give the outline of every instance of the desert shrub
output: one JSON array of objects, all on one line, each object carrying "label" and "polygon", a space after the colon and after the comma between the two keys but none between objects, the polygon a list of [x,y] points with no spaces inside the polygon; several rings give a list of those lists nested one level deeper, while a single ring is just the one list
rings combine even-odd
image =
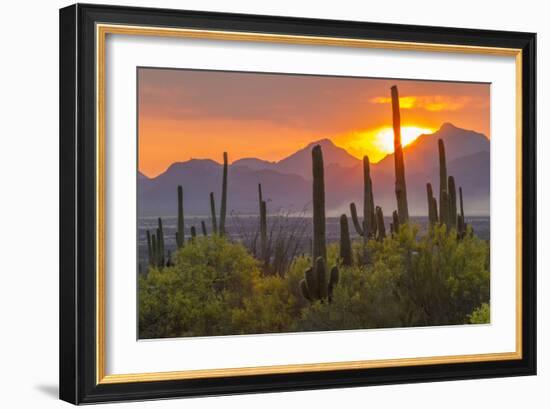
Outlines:
[{"label": "desert shrub", "polygon": [[244,298],[251,297],[255,289],[255,282],[260,276],[257,261],[239,244],[234,244],[218,236],[207,237],[197,237],[193,242],[189,242],[174,254],[174,266],[159,269],[150,269],[147,275],[140,278],[139,285],[139,316],[140,338],[227,334],[234,333],[232,322],[233,309],[244,308]]},{"label": "desert shrub", "polygon": [[490,307],[488,303],[483,303],[482,305],[472,311],[468,318],[470,324],[486,324],[490,323]]},{"label": "desert shrub", "polygon": [[487,243],[470,234],[459,241],[454,230],[447,234],[445,226],[438,226],[427,236],[418,239],[418,227],[403,225],[398,233],[380,242],[372,240],[368,244],[370,262],[369,266],[340,267],[340,282],[335,290],[332,302],[318,302],[307,305],[295,327],[300,330],[325,330],[462,324],[468,322],[470,312],[477,306],[489,301],[489,274],[488,267],[489,249]]},{"label": "desert shrub", "polygon": [[[284,276],[261,274],[259,263],[243,245],[217,236],[196,238],[174,253],[172,266],[161,269],[153,268],[139,278],[139,326],[141,338],[243,334],[298,331],[313,331],[443,325],[489,322],[489,244],[469,233],[460,240],[454,231],[447,233],[445,226],[437,226],[427,235],[419,238],[417,226],[402,225],[398,234],[390,235],[382,241],[371,240],[368,244],[369,263],[365,265],[340,266],[340,281],[335,288],[330,304],[327,300],[310,303],[300,294],[299,283],[304,277],[305,270],[313,264],[310,256],[295,256]],[[337,243],[327,246],[328,267],[338,263],[339,250]],[[361,244],[354,243],[354,247],[359,253]]]},{"label": "desert shrub", "polygon": [[252,295],[243,299],[243,306],[232,310],[232,325],[235,333],[242,334],[266,333],[279,332],[289,332],[295,315],[295,306],[297,299],[284,279],[278,276],[268,276],[254,280],[255,289]]}]

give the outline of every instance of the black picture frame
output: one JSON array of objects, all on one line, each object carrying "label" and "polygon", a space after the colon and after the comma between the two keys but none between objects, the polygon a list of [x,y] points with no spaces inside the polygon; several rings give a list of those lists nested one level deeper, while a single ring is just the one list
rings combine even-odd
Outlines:
[{"label": "black picture frame", "polygon": [[[536,35],[532,33],[481,30],[297,18],[77,4],[60,10],[60,318],[60,399],[76,404],[115,401],[316,389],[526,375],[536,375],[536,87]],[[311,372],[109,384],[97,384],[96,379],[97,364],[96,349],[96,211],[95,169],[96,163],[95,80],[95,23],[105,23],[297,35],[492,47],[515,48],[522,50],[522,245],[522,358],[515,360]]]}]

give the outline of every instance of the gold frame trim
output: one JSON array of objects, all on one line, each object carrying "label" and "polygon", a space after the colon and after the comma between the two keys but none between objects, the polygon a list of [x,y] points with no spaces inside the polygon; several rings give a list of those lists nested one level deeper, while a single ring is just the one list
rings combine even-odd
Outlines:
[{"label": "gold frame trim", "polygon": [[[96,159],[97,225],[96,260],[97,264],[96,279],[96,384],[105,384],[173,380],[272,374],[287,374],[301,372],[316,372],[337,370],[396,367],[424,365],[512,360],[522,359],[522,177],[522,49],[457,45],[356,39],[313,36],[302,36],[241,32],[106,24],[96,24]],[[105,219],[104,198],[105,176],[105,43],[107,34],[172,37],[217,40],[259,42],[399,50],[462,53],[507,56],[514,56],[516,68],[516,350],[512,352],[463,355],[339,362],[330,362],[310,364],[285,365],[162,372],[105,375],[105,271],[104,258],[105,232],[104,227]]]}]

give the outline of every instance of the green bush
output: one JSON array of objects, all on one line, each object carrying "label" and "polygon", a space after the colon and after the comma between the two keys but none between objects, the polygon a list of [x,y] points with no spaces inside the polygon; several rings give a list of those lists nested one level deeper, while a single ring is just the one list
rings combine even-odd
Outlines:
[{"label": "green bush", "polygon": [[[175,253],[172,267],[152,268],[139,278],[139,326],[140,338],[225,335],[299,331],[312,331],[446,325],[489,322],[489,245],[469,232],[464,238],[458,239],[455,230],[447,234],[445,226],[437,226],[426,236],[418,237],[418,227],[402,225],[398,234],[390,235],[380,242],[372,240],[368,243],[369,265],[340,266],[340,280],[334,291],[331,301],[309,303],[301,294],[298,283],[304,278],[304,271],[313,264],[309,256],[296,257],[284,277],[262,273],[261,264],[242,245],[217,236],[197,237]],[[337,244],[330,244],[327,249],[328,266],[338,264],[339,249]],[[362,242],[352,243],[358,259],[362,253]]]},{"label": "green bush", "polygon": [[336,289],[331,303],[314,303],[304,309],[296,328],[300,330],[324,330],[401,327],[462,324],[468,322],[470,312],[477,306],[489,301],[489,274],[488,267],[489,249],[487,243],[470,234],[459,241],[454,230],[447,234],[445,226],[436,226],[428,236],[418,238],[418,227],[403,225],[397,235],[387,237],[381,242],[369,241],[368,246],[371,264],[366,267],[341,267],[340,282]]},{"label": "green bush", "polygon": [[257,262],[240,244],[233,244],[219,236],[207,237],[197,237],[193,242],[189,242],[174,254],[174,267],[166,267],[161,270],[154,268],[144,277],[140,278],[139,286],[140,320],[140,337],[146,338],[228,334],[233,333],[232,319],[233,309],[245,307],[244,299],[251,296],[255,289],[255,282],[260,276]]},{"label": "green bush", "polygon": [[468,316],[470,324],[486,324],[490,323],[490,307],[488,303],[483,303],[481,306],[473,310],[471,314]]}]

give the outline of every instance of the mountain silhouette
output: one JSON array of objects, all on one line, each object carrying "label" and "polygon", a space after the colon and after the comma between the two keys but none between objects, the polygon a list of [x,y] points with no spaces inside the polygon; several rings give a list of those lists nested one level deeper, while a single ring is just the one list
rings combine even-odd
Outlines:
[{"label": "mountain silhouette", "polygon": [[[240,159],[230,165],[228,173],[228,212],[236,214],[256,214],[258,210],[257,185],[261,182],[269,213],[275,213],[280,210],[300,212],[311,204],[311,148],[317,144],[322,146],[325,169],[326,206],[328,215],[337,215],[349,212],[349,203],[354,200],[361,209],[363,189],[362,161],[349,154],[345,149],[336,146],[328,138],[313,142],[278,162],[270,162],[255,158]],[[409,209],[410,215],[427,215],[426,183],[431,182],[437,198],[439,187],[439,168],[437,139],[444,139],[448,168],[448,174],[454,176],[457,184],[463,188],[465,212],[469,215],[489,215],[490,175],[489,140],[483,134],[459,128],[446,122],[436,133],[421,136],[412,143],[404,148],[404,155]],[[178,184],[183,186],[185,211],[187,215],[209,216],[209,193],[214,192],[218,209],[221,191],[222,166],[211,159],[193,159],[185,162],[173,163],[162,175],[149,179],[143,174],[138,174],[138,216],[174,216],[177,210],[176,188]],[[371,165],[375,203],[383,208],[386,216],[396,209],[393,153],[379,162]]]}]

